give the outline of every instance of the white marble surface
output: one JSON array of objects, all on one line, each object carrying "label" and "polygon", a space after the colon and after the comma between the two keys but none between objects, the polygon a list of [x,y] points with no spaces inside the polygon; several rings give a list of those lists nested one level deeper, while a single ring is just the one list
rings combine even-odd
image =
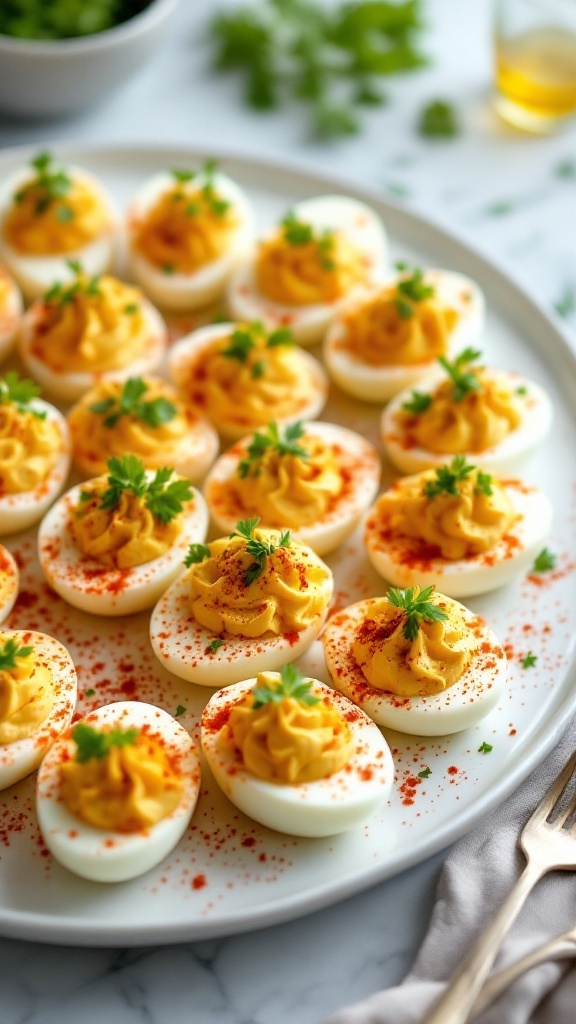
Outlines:
[{"label": "white marble surface", "polygon": [[[111,142],[187,142],[282,158],[282,153],[324,170],[333,169],[392,194],[457,230],[505,265],[548,306],[562,305],[568,322],[576,326],[576,264],[574,257],[574,226],[576,207],[576,132],[540,140],[512,132],[499,123],[488,107],[490,61],[488,0],[426,0],[428,29],[424,43],[433,61],[429,69],[389,83],[389,106],[366,115],[366,130],[359,138],[327,147],[307,141],[300,111],[256,116],[238,104],[235,80],[210,77],[202,35],[210,0],[183,0],[165,50],[115,99],[73,121],[46,124],[16,123],[0,117],[0,145],[38,144],[51,139]],[[408,968],[424,932],[443,855],[344,903],[296,922],[244,936],[166,948],[130,950],[76,950],[0,940],[0,1024],[95,1024],[105,1019],[118,1024],[315,1024],[332,1010],[399,980]],[[416,135],[414,125],[421,103],[442,96],[458,102],[464,131],[454,142],[427,142]]]}]

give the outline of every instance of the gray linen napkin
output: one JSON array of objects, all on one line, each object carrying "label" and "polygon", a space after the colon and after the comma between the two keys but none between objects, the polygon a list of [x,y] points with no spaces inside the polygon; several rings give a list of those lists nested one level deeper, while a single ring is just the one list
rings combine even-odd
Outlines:
[{"label": "gray linen napkin", "polygon": [[[324,1024],[416,1024],[442,990],[443,985],[483,927],[494,914],[520,874],[526,861],[517,846],[517,840],[524,824],[576,746],[576,723],[574,723],[557,748],[506,803],[459,842],[445,863],[437,890],[437,899],[426,938],[410,973],[400,985],[378,993],[361,1003],[332,1015]],[[544,964],[525,975],[478,1018],[478,1024],[576,1024],[576,966],[572,960]],[[538,883],[505,942],[494,967],[503,967],[576,924],[576,873],[563,871],[551,873]]]}]

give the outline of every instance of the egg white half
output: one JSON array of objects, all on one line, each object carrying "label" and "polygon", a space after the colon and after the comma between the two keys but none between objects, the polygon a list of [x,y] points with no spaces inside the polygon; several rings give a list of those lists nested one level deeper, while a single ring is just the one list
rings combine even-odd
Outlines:
[{"label": "egg white half", "polygon": [[[417,364],[373,366],[363,361],[343,344],[347,333],[346,318],[353,309],[374,297],[377,292],[367,292],[351,302],[344,304],[326,335],[323,353],[325,363],[330,375],[343,391],[366,402],[385,402],[403,389],[415,387],[432,375],[436,376],[438,366],[436,358]],[[434,285],[439,302],[458,312],[458,320],[449,335],[447,356],[451,357],[466,347],[472,345],[483,332],[485,319],[485,300],[482,292],[475,282],[461,274],[439,269],[425,271],[425,283]]]},{"label": "egg white half", "polygon": [[208,511],[202,495],[193,488],[193,499],[184,506],[181,532],[173,546],[163,556],[130,569],[120,569],[107,566],[82,554],[74,539],[71,526],[73,510],[79,502],[82,486],[78,485],[67,492],[51,509],[40,524],[38,535],[38,545],[40,564],[48,584],[67,602],[77,608],[95,615],[116,616],[134,614],[152,606],[181,572],[184,558],[191,543],[203,541],[206,535],[208,520]]},{"label": "egg white half", "polygon": [[244,813],[269,828],[292,835],[318,837],[333,835],[353,828],[365,822],[389,797],[394,779],[394,767],[389,747],[379,730],[368,717],[352,705],[348,699],[317,680],[312,680],[312,692],[317,696],[328,700],[346,720],[353,734],[355,749],[349,761],[342,769],[323,779],[294,785],[268,782],[247,771],[236,752],[222,749],[218,743],[219,727],[224,715],[256,685],[256,678],[251,678],[214,694],[204,710],[201,725],[202,748],[216,781],[227,797]]},{"label": "egg white half", "polygon": [[171,814],[149,828],[136,832],[125,833],[100,829],[88,825],[69,811],[60,795],[60,766],[64,758],[74,756],[75,749],[70,730],[58,740],[43,762],[39,771],[36,802],[39,825],[48,848],[56,860],[70,871],[85,879],[106,883],[121,882],[143,874],[159,864],[178,843],[186,832],[196,805],[200,783],[199,758],[193,741],[184,728],[168,713],[150,704],[126,701],[109,704],[94,711],[81,720],[85,724],[98,729],[116,727],[124,729],[148,727],[150,734],[164,740],[176,757],[184,788],[180,802]]},{"label": "egg white half", "polygon": [[16,562],[10,551],[0,543],[0,623],[6,619],[12,610],[16,601],[19,589],[19,570]]},{"label": "egg white half", "polygon": [[[342,493],[331,500],[328,510],[321,519],[312,524],[296,528],[291,527],[291,534],[310,546],[318,555],[323,555],[337,548],[353,530],[362,516],[373,500],[378,489],[381,469],[379,457],[374,447],[359,434],[334,424],[319,422],[306,423],[305,436],[316,436],[328,445],[336,445],[339,449],[338,463],[345,474],[345,484]],[[216,492],[235,476],[239,462],[245,457],[247,448],[254,436],[250,434],[219,458],[206,479],[204,492],[213,522],[222,534],[232,533],[240,519],[260,514],[258,509],[236,508],[235,513],[222,513]],[[261,529],[269,526],[263,518],[260,523]]]},{"label": "egg white half", "polygon": [[21,294],[14,280],[0,266],[0,277],[8,283],[8,291],[3,305],[0,309],[0,361],[7,357],[14,346],[21,323],[24,310]]},{"label": "egg white half", "polygon": [[[516,398],[522,413],[522,423],[497,445],[484,451],[462,453],[467,460],[482,468],[500,475],[515,473],[549,433],[552,424],[553,414],[552,404],[548,395],[539,385],[512,371],[489,369],[490,374],[499,379],[512,390],[517,392],[519,388],[526,388],[526,394],[517,394]],[[402,412],[402,405],[412,399],[412,391],[405,390],[393,398],[382,414],[382,438],[386,454],[402,473],[414,473],[445,464],[451,457],[445,453],[436,453],[413,444],[410,439],[410,432]],[[433,393],[440,380],[445,380],[445,374],[432,380],[418,383],[418,391],[424,394]]]},{"label": "egg white half", "polygon": [[361,708],[379,725],[410,735],[427,736],[447,735],[473,727],[496,707],[504,689],[507,673],[505,652],[487,623],[463,606],[459,606],[467,623],[471,626],[477,639],[477,649],[470,664],[458,682],[438,694],[428,696],[400,697],[374,687],[366,680],[352,653],[352,645],[356,629],[372,615],[372,608],[382,598],[372,598],[352,605],[329,620],[323,636],[324,649],[327,665],[335,687]]},{"label": "egg white half", "polygon": [[63,415],[52,405],[40,399],[33,399],[29,404],[29,409],[46,414],[47,419],[55,424],[58,429],[61,440],[61,448],[55,463],[44,479],[32,490],[11,494],[0,495],[0,535],[6,535],[26,529],[39,521],[61,492],[68,477],[71,458],[71,442],[67,423]]},{"label": "egg white half", "polygon": [[[316,231],[335,230],[342,234],[364,257],[367,268],[367,284],[379,284],[384,280],[388,265],[388,247],[386,234],[379,216],[366,205],[348,196],[328,195],[309,199],[294,205],[293,210],[298,220],[310,224]],[[228,304],[234,319],[249,322],[255,320],[263,322],[269,330],[288,325],[299,344],[308,346],[320,341],[340,306],[340,302],[316,304],[305,306],[279,304],[270,300],[259,292],[255,277],[255,254],[240,266],[231,279],[228,294]]]},{"label": "egg white half", "polygon": [[37,768],[47,750],[54,742],[57,736],[67,728],[72,720],[77,698],[77,677],[73,661],[65,647],[55,638],[47,634],[28,630],[24,631],[8,631],[6,635],[15,638],[21,646],[32,645],[38,663],[51,671],[53,684],[54,704],[49,713],[30,737],[0,746],[0,790],[7,788],[28,775]]}]

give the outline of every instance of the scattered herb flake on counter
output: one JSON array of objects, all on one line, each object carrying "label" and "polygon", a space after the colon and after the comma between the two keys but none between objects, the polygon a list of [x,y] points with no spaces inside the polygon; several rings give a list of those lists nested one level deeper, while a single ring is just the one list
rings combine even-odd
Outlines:
[{"label": "scattered herb flake on counter", "polygon": [[426,779],[429,778],[432,773],[431,769],[427,766],[422,770],[422,771],[418,773],[418,778],[422,779]]},{"label": "scattered herb flake on counter", "polygon": [[418,124],[418,130],[421,135],[430,138],[453,138],[460,134],[460,127],[456,111],[452,104],[442,100],[434,100],[427,104],[420,113]]},{"label": "scattered herb flake on counter", "polygon": [[272,110],[292,99],[309,105],[312,134],[327,139],[355,134],[361,129],[358,107],[380,105],[386,100],[374,82],[378,77],[414,70],[428,62],[416,43],[423,26],[420,0],[391,3],[384,0],[334,4],[329,7],[314,0],[262,0],[233,9],[219,11],[211,22],[211,34],[214,44],[214,65],[217,71],[238,71],[245,77],[245,101],[256,110]]},{"label": "scattered herb flake on counter", "polygon": [[536,573],[543,573],[554,569],[557,561],[557,556],[551,552],[545,547],[537,556],[533,565],[532,571]]},{"label": "scattered herb flake on counter", "polygon": [[180,704],[179,703],[174,713],[174,717],[177,718],[181,717],[187,710],[188,709]]},{"label": "scattered herb flake on counter", "polygon": [[526,669],[534,666],[539,658],[530,651],[521,659],[521,666]]},{"label": "scattered herb flake on counter", "polygon": [[484,741],[478,749],[478,752],[485,754],[490,753],[493,749],[493,745],[490,744]]},{"label": "scattered herb flake on counter", "polygon": [[91,697],[95,695],[95,691],[93,688],[89,688],[84,691],[84,696],[87,697]]},{"label": "scattered herb flake on counter", "polygon": [[18,38],[43,40],[71,38],[95,34],[112,28],[138,14],[149,5],[150,0],[6,0],[0,7],[0,34]]}]

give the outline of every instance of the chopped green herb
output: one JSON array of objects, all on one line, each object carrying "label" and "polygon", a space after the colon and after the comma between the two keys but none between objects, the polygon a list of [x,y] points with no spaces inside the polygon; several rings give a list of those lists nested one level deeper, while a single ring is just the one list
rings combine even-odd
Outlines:
[{"label": "chopped green herb", "polygon": [[530,651],[521,659],[521,664],[524,669],[532,667],[537,663],[538,657]]},{"label": "chopped green herb", "polygon": [[486,496],[490,496],[493,494],[492,481],[492,477],[491,475],[480,470],[478,470],[476,477],[475,493],[481,493]]},{"label": "chopped green herb", "polygon": [[122,390],[118,399],[110,397],[97,402],[90,406],[90,411],[105,416],[103,423],[106,428],[112,429],[123,416],[131,416],[153,428],[157,428],[175,418],[178,412],[177,406],[164,397],[143,401],[143,397],[148,391],[148,386],[142,378],[130,378],[122,385]]},{"label": "chopped green herb", "polygon": [[440,356],[438,361],[453,382],[452,397],[455,402],[460,402],[471,392],[480,391],[481,385],[476,374],[467,368],[481,357],[481,352],[470,347],[466,347],[453,361],[449,361],[445,356]]},{"label": "chopped green herb", "polygon": [[418,773],[418,778],[425,779],[429,778],[429,777],[432,773],[431,769],[427,766],[422,770],[422,771]]},{"label": "chopped green herb", "polygon": [[250,352],[256,347],[256,343],[254,335],[260,332],[256,330],[255,325],[249,325],[247,329],[237,328],[231,336],[230,343],[227,348],[221,350],[221,355],[230,359],[235,359],[242,363],[246,363]]},{"label": "chopped green herb", "polygon": [[421,110],[418,123],[418,130],[421,135],[430,138],[452,138],[460,134],[460,127],[457,114],[453,105],[443,100],[434,100],[429,103]]},{"label": "chopped green herb", "polygon": [[30,379],[20,379],[16,371],[12,370],[7,372],[4,378],[0,378],[0,405],[14,404],[20,412],[32,412],[38,419],[46,419],[46,413],[31,409],[29,404],[40,395],[40,388]]},{"label": "chopped green herb", "polygon": [[398,314],[401,319],[410,319],[414,314],[414,310],[412,304],[404,298],[399,297],[395,299],[395,304]]},{"label": "chopped green herb", "polygon": [[427,498],[432,499],[441,494],[446,493],[455,496],[459,494],[458,484],[466,479],[476,468],[475,466],[467,463],[465,457],[461,455],[456,455],[450,464],[439,467],[435,470],[436,479],[427,481],[424,487],[423,492]]},{"label": "chopped green herb", "polygon": [[528,394],[528,388],[525,386],[521,386],[517,388],[516,389],[516,394],[521,395],[519,396],[524,396]]},{"label": "chopped green herb", "polygon": [[289,328],[283,327],[275,330],[270,333],[267,339],[266,346],[271,348],[288,345],[289,346],[294,345],[294,336],[292,331]]},{"label": "chopped green herb", "polygon": [[128,303],[124,308],[124,313],[128,315],[132,315],[138,313],[140,306],[136,303]]},{"label": "chopped green herb", "polygon": [[576,311],[576,286],[571,284],[565,287],[560,298],[552,306],[560,317],[567,318],[573,315]]},{"label": "chopped green herb", "polygon": [[175,274],[176,270],[174,264],[167,263],[162,266],[162,272],[166,275],[171,275]]},{"label": "chopped green herb", "polygon": [[0,4],[0,34],[23,39],[46,40],[55,40],[92,35],[112,28],[139,13],[148,5],[148,0],[7,0]]},{"label": "chopped green herb", "polygon": [[532,571],[536,573],[543,573],[554,569],[557,561],[557,556],[546,547],[537,555],[532,568]]},{"label": "chopped green herb", "polygon": [[24,659],[34,652],[34,646],[24,646],[20,647],[17,640],[13,638],[8,638],[0,649],[0,671],[6,671],[17,668],[17,663],[16,659]]},{"label": "chopped green herb", "polygon": [[280,703],[286,698],[290,698],[310,707],[318,703],[320,699],[312,693],[312,679],[306,679],[294,664],[285,664],[280,670],[280,679],[272,684],[255,687],[252,692],[253,696],[253,708],[257,709],[268,703]]},{"label": "chopped green herb", "polygon": [[77,259],[67,259],[66,264],[75,276],[75,280],[67,287],[63,286],[61,282],[56,282],[44,295],[44,302],[64,306],[72,303],[77,295],[82,293],[89,297],[100,296],[100,275],[95,275],[89,278],[84,277],[82,265]]},{"label": "chopped green herb", "polygon": [[265,374],[266,364],[263,359],[258,359],[252,366],[251,370],[251,374],[252,378],[256,379],[260,379]]},{"label": "chopped green herb", "polygon": [[57,208],[56,215],[57,220],[61,223],[68,223],[72,221],[75,216],[74,212],[72,208],[66,205],[61,205]]},{"label": "chopped green herb", "polygon": [[189,567],[202,562],[206,559],[210,557],[210,549],[207,545],[199,543],[192,543],[189,547],[187,554],[184,560],[185,567]]},{"label": "chopped green herb", "polygon": [[414,267],[410,275],[400,279],[397,284],[397,291],[399,295],[414,302],[422,301],[435,295],[435,289],[433,285],[425,283],[424,273],[420,267]]},{"label": "chopped green herb", "polygon": [[416,416],[420,415],[429,409],[433,401],[433,396],[429,393],[423,393],[413,390],[411,399],[402,404],[402,408],[411,415]]},{"label": "chopped green herb", "polygon": [[[17,192],[15,197],[17,202],[22,202],[31,190],[38,190],[41,194],[35,205],[35,212],[39,217],[48,210],[52,204],[57,202],[67,195],[73,185],[67,173],[59,166],[55,162],[51,154],[47,152],[41,152],[30,163],[36,175]],[[73,218],[73,212],[67,204],[59,204],[56,213],[57,219],[64,222]]]},{"label": "chopped green herb", "polygon": [[104,491],[100,499],[100,509],[114,510],[118,505],[123,491],[128,490],[139,498],[144,498],[145,505],[156,519],[163,524],[169,523],[181,513],[185,502],[191,500],[192,494],[190,482],[181,478],[169,482],[174,473],[173,469],[166,467],[159,468],[149,482],[144,465],[138,458],[132,455],[126,455],[120,458],[113,457],[108,462],[108,489]]},{"label": "chopped green herb", "polygon": [[113,747],[123,748],[130,745],[134,745],[139,735],[139,730],[135,728],[124,730],[117,728],[107,732],[99,731],[81,722],[75,726],[72,732],[72,738],[77,748],[75,758],[79,763],[85,763],[92,759],[100,760],[106,757]]},{"label": "chopped green herb", "polygon": [[213,653],[216,653],[223,644],[224,642],[222,639],[218,638],[212,641],[208,646],[208,650]]},{"label": "chopped green herb", "polygon": [[185,183],[189,182],[196,177],[196,172],[189,170],[184,170],[172,169],[170,172],[175,181],[179,183]]},{"label": "chopped green herb", "polygon": [[293,456],[307,459],[309,455],[305,448],[297,443],[304,435],[304,428],[299,420],[297,423],[287,425],[281,432],[277,424],[273,422],[269,423],[263,433],[255,433],[251,442],[247,449],[247,455],[238,463],[238,473],[241,478],[245,478],[250,475],[258,475],[260,468],[260,464],[265,453],[270,450],[276,450],[280,456]]},{"label": "chopped green herb", "polygon": [[314,242],[318,247],[321,266],[328,271],[333,270],[335,265],[332,256],[334,244],[334,232],[327,230],[316,233],[311,224],[299,220],[291,210],[281,222],[284,238],[291,246],[301,246]]},{"label": "chopped green herb", "polygon": [[493,745],[490,744],[484,741],[480,746],[478,749],[478,752],[486,754],[486,753],[490,753],[493,749]]},{"label": "chopped green herb", "polygon": [[390,604],[401,609],[406,617],[403,633],[405,638],[412,641],[417,637],[420,627],[421,620],[428,622],[435,622],[444,621],[449,618],[447,612],[439,606],[432,603],[430,599],[435,589],[433,585],[423,590],[414,587],[403,590],[396,588],[389,588],[386,598]]},{"label": "chopped green herb", "polygon": [[182,716],[187,710],[188,709],[180,704],[178,704],[174,714],[174,718],[178,718]]},{"label": "chopped green herb", "polygon": [[245,573],[244,580],[245,586],[249,587],[265,570],[267,557],[271,556],[278,549],[291,546],[290,531],[282,531],[277,544],[273,541],[266,542],[256,538],[254,532],[260,521],[259,516],[238,522],[236,530],[230,537],[240,537],[246,541],[246,550],[254,559],[253,563],[249,566]]},{"label": "chopped green herb", "polygon": [[84,696],[87,697],[91,697],[95,695],[95,689],[93,688],[89,688],[84,691]]}]

